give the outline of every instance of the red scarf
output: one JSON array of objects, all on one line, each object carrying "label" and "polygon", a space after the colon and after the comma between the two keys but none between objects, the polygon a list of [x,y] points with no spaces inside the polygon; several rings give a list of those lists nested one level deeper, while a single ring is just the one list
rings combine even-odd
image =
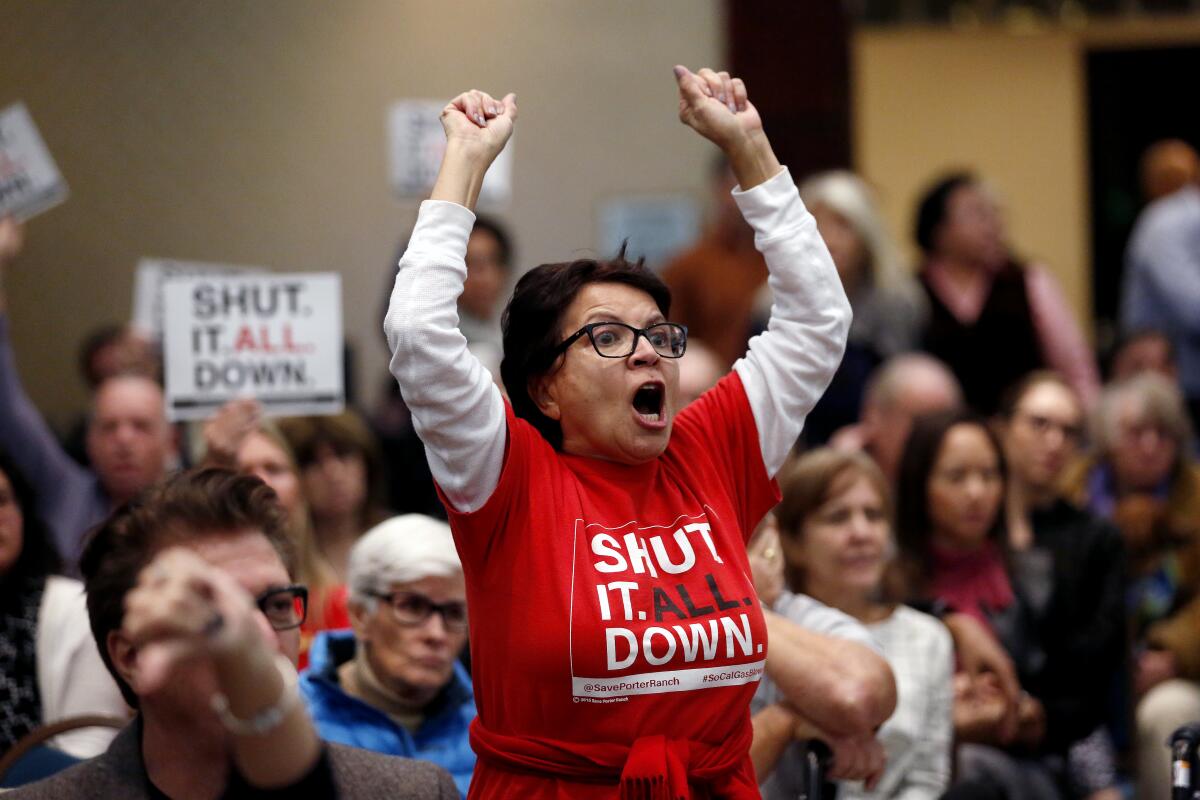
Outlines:
[{"label": "red scarf", "polygon": [[712,745],[684,739],[669,739],[661,735],[640,737],[629,745],[614,743],[582,743],[528,736],[513,736],[496,733],[484,728],[477,716],[470,725],[471,746],[480,759],[500,768],[588,782],[619,781],[619,800],[691,800],[693,795],[689,784],[699,784],[706,792],[696,797],[727,798],[731,800],[758,800],[760,795],[751,770],[741,768],[747,762],[753,727],[747,722],[735,736],[719,745]]},{"label": "red scarf", "polygon": [[931,548],[932,563],[930,595],[944,602],[954,610],[970,615],[992,630],[989,614],[1007,609],[1015,600],[1000,550],[995,543],[990,541],[977,549],[966,551],[942,547],[934,543]]}]

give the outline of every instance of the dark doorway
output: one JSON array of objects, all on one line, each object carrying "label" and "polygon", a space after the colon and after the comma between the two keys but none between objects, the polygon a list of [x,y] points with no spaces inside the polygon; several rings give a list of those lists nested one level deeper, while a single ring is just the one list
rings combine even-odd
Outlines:
[{"label": "dark doorway", "polygon": [[1095,50],[1087,54],[1093,265],[1093,307],[1097,325],[1097,341],[1103,349],[1109,345],[1116,330],[1124,249],[1133,224],[1144,203],[1139,182],[1139,163],[1142,152],[1153,142],[1166,138],[1180,138],[1200,149],[1200,104],[1196,98],[1194,80],[1200,73],[1200,46],[1153,49]]}]

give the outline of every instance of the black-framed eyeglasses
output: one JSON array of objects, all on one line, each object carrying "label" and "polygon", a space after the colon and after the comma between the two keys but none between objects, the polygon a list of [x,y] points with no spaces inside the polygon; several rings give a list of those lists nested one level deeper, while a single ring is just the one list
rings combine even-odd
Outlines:
[{"label": "black-framed eyeglasses", "polygon": [[300,627],[306,621],[308,601],[308,589],[302,585],[291,585],[291,586],[269,589],[258,596],[255,601],[258,608],[264,615],[273,629],[277,631],[286,631]]},{"label": "black-framed eyeglasses", "polygon": [[638,328],[619,322],[593,322],[585,325],[558,345],[553,354],[557,356],[586,334],[597,353],[604,358],[626,358],[636,350],[639,337],[644,337],[659,355],[668,358],[679,358],[685,353],[687,340],[687,329],[684,325],[668,322],[657,323],[646,328]]},{"label": "black-framed eyeglasses", "polygon": [[450,631],[461,632],[467,628],[467,610],[466,603],[462,601],[451,601],[438,604],[426,596],[416,592],[398,591],[389,593],[368,593],[373,597],[387,601],[392,610],[394,618],[402,625],[411,626],[423,624],[435,612],[441,616],[445,628]]}]

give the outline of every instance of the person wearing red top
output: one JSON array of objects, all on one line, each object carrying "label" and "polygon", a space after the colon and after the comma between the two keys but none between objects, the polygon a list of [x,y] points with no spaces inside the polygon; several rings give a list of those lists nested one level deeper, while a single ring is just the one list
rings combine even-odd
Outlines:
[{"label": "person wearing red top", "polygon": [[464,257],[478,191],[488,167],[510,137],[517,110],[513,94],[499,100],[476,90],[457,96],[442,112],[448,147],[430,200],[424,204],[399,270],[385,323],[394,375],[428,453],[430,466],[447,509],[466,578],[474,679],[479,713],[470,733],[478,757],[471,797],[644,798],[758,798],[749,752],[749,701],[763,672],[767,641],[744,547],[757,522],[779,497],[774,477],[843,353],[851,313],[833,264],[786,171],[776,159],[742,82],[725,73],[676,67],[680,120],[725,151],[740,185],[733,193],[766,260],[776,300],[772,321],[726,378],[681,411],[677,360],[686,349],[686,329],[669,321],[670,291],[639,262],[584,260],[536,267],[519,280],[504,317],[503,397],[457,328],[456,299],[466,275]]}]

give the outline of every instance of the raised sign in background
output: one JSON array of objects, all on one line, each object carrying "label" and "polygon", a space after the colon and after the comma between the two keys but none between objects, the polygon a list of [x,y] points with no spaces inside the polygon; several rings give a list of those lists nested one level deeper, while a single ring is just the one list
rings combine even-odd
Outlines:
[{"label": "raised sign in background", "polygon": [[0,110],[0,217],[12,215],[19,221],[24,221],[62,202],[68,196],[68,188],[25,105],[20,102]]},{"label": "raised sign in background", "polygon": [[174,420],[204,419],[228,400],[239,397],[256,397],[271,415],[302,415],[340,412],[344,405],[342,356],[343,348],[340,275],[334,273],[305,273],[213,276],[168,279],[163,285],[165,382],[169,417]]}]

